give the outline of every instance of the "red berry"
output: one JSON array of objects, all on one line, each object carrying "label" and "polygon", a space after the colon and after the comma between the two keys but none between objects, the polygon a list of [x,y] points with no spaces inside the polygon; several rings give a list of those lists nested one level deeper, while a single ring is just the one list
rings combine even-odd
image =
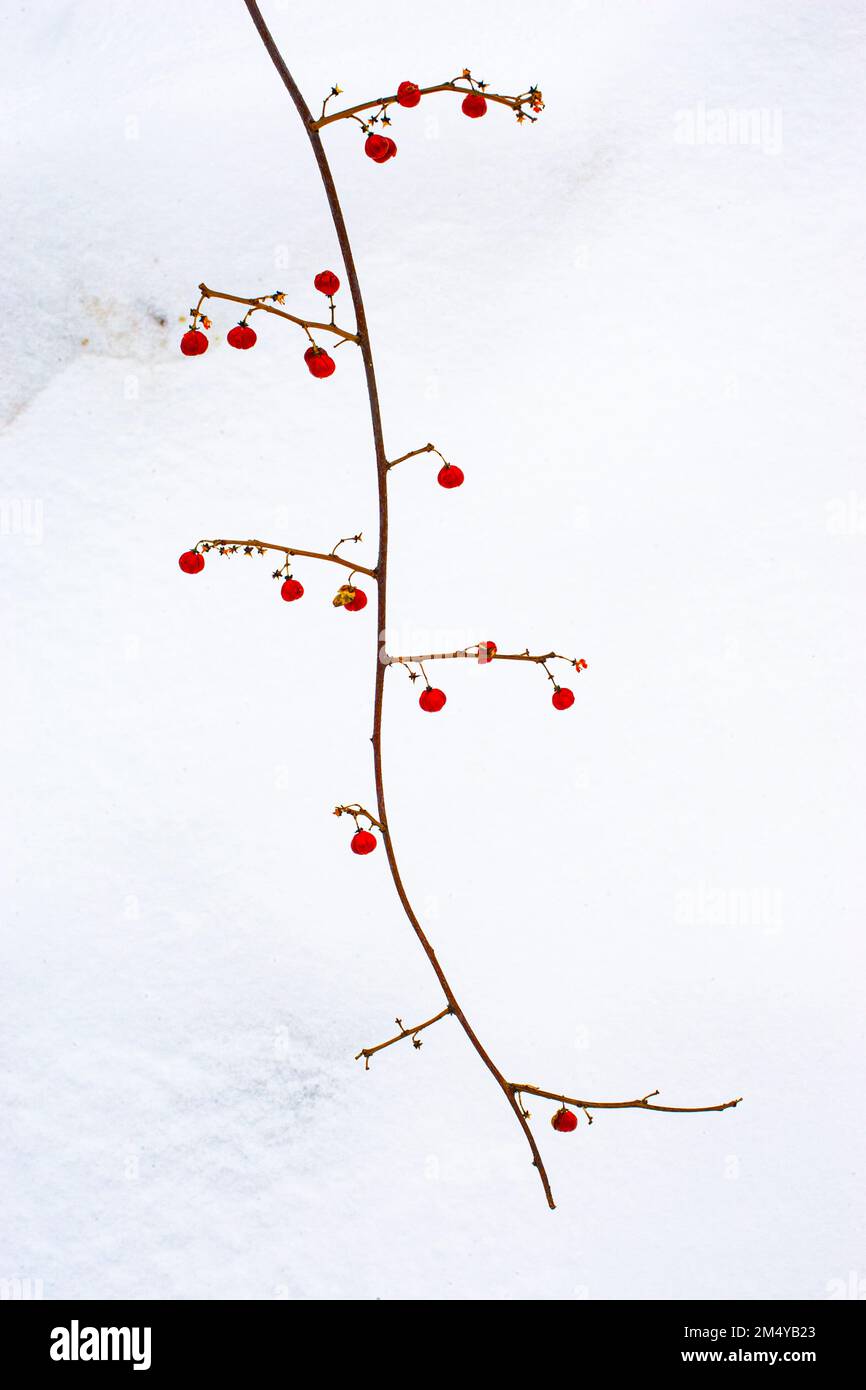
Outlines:
[{"label": "red berry", "polygon": [[554,1115],[551,1120],[551,1124],[556,1131],[565,1133],[572,1132],[577,1128],[578,1122],[577,1116],[565,1107],[561,1107]]},{"label": "red berry", "polygon": [[180,346],[182,353],[189,356],[200,355],[207,351],[209,344],[207,337],[201,331],[193,329],[186,332],[181,339]]},{"label": "red berry", "polygon": [[335,370],[335,362],[324,349],[312,346],[304,353],[304,358],[309,370],[314,377],[321,379],[329,377]]},{"label": "red berry", "polygon": [[375,836],[368,831],[359,829],[352,838],[351,843],[351,848],[354,853],[360,855],[365,855],[375,850],[377,843]]},{"label": "red berry", "polygon": [[227,339],[228,344],[237,349],[246,350],[252,347],[257,342],[257,336],[254,330],[247,324],[239,323],[228,332]]},{"label": "red berry", "polygon": [[487,103],[485,97],[481,94],[477,92],[470,92],[464,99],[462,106],[462,110],[464,114],[471,118],[478,118],[483,116],[487,110]]},{"label": "red berry", "polygon": [[332,298],[340,288],[340,280],[332,271],[326,270],[316,275],[314,279],[314,287],[323,294]]},{"label": "red berry", "polygon": [[438,471],[437,480],[441,486],[448,489],[459,487],[463,484],[465,475],[459,467],[450,464],[446,464]]},{"label": "red berry", "polygon": [[404,81],[399,84],[397,91],[397,98],[398,102],[402,107],[409,108],[417,106],[421,98],[421,93],[417,84],[409,81]]},{"label": "red berry", "polygon": [[285,580],[281,587],[281,597],[288,602],[299,599],[303,596],[304,590],[303,586],[296,579],[290,578]]},{"label": "red berry", "polygon": [[393,158],[397,152],[397,146],[395,141],[390,137],[385,137],[388,147],[388,151],[387,158]]},{"label": "red berry", "polygon": [[189,574],[197,574],[203,570],[205,563],[204,555],[197,551],[187,551],[179,557],[179,566],[184,573]]},{"label": "red berry", "polygon": [[368,601],[366,594],[361,590],[355,587],[354,598],[348,603],[342,605],[346,611],[356,612],[361,610],[366,606]]},{"label": "red berry", "polygon": [[489,663],[497,653],[497,645],[491,641],[487,641],[479,644],[478,653],[478,662],[481,664]]},{"label": "red berry", "polygon": [[438,712],[443,708],[446,702],[446,696],[442,690],[427,686],[419,698],[420,708],[426,712]]},{"label": "red berry", "polygon": [[557,687],[552,697],[553,706],[558,710],[565,710],[572,706],[575,698],[573,693],[569,688],[563,687]]},{"label": "red berry", "polygon": [[381,163],[391,157],[390,143],[387,138],[371,132],[366,139],[364,148],[367,156],[377,162]]}]

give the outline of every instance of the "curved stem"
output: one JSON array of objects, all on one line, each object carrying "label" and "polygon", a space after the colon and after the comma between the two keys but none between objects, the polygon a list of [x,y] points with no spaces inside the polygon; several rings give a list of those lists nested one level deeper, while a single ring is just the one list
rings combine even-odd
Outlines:
[{"label": "curved stem", "polygon": [[332,333],[346,341],[358,342],[357,336],[336,326],[333,322],[329,324],[303,319],[266,302],[266,297],[244,297],[214,290],[202,283],[199,287],[201,294],[199,309],[204,298],[213,298],[250,306],[251,310],[262,311],[285,319],[303,328],[309,336],[309,330],[314,329]]},{"label": "curved stem", "polygon": [[357,338],[364,366],[374,446],[378,491],[379,521],[379,547],[376,572],[378,578],[377,639],[372,739],[376,796],[384,847],[395,888],[405,913],[437,977],[450,1008],[473,1047],[499,1085],[525,1135],[550,1208],[555,1206],[547,1175],[537,1144],[511,1087],[477,1038],[459,1003],[412,906],[402,881],[386,814],[382,758],[382,733],[385,663],[380,657],[379,642],[385,642],[387,611],[388,512],[387,477],[388,467],[376,378],[362,294],[346,225],[334,181],[316,124],[302,94],[289,71],[262,16],[256,0],[244,0],[252,21],[305,127],[324,186],[347,277],[355,313]]},{"label": "curved stem", "polygon": [[650,1103],[651,1097],[660,1094],[657,1090],[644,1097],[627,1101],[607,1102],[583,1100],[539,1088],[532,1085],[512,1083],[512,1089],[516,1094],[523,1093],[556,1101],[562,1104],[572,1104],[587,1111],[591,1109],[620,1109],[633,1108],[670,1113],[695,1113],[716,1112],[735,1107],[742,1101],[742,1097],[714,1105],[691,1107],[668,1106]]},{"label": "curved stem", "polygon": [[256,539],[239,540],[218,538],[204,542],[213,548],[234,546],[243,548],[250,547],[263,551],[276,551],[292,557],[297,556],[331,562],[355,572],[363,573],[374,579],[378,578],[376,570],[364,566],[332,553],[328,554],[263,541]]},{"label": "curved stem", "polygon": [[[311,120],[311,126],[315,131],[340,120],[350,118],[365,110],[384,109],[398,101],[397,93],[385,97],[354,105],[328,115],[324,114],[319,120]],[[531,93],[516,97],[490,92],[485,89],[481,94],[488,101],[504,105],[515,111],[520,111],[524,105],[531,101]],[[421,96],[444,92],[453,92],[465,97],[473,91],[472,86],[458,86],[459,78],[454,80],[418,89]],[[536,119],[524,111],[524,116],[531,120]]]}]

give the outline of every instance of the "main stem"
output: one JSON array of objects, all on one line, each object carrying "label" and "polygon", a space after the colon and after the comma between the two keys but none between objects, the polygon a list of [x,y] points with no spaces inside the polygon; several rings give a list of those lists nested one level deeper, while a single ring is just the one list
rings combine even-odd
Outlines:
[{"label": "main stem", "polygon": [[372,739],[376,796],[383,841],[395,888],[407,917],[437,977],[452,1012],[471,1043],[501,1089],[525,1135],[550,1208],[555,1206],[544,1164],[533,1135],[515,1097],[514,1090],[487,1053],[467,1019],[415,913],[402,881],[386,814],[382,759],[382,736],[384,685],[387,662],[385,651],[387,612],[388,515],[387,474],[388,468],[374,364],[362,295],[349,237],[330,167],[312,113],[287,67],[255,1],[244,1],[265,47],[304,124],[321,175],[346,272],[356,319],[356,332],[364,366],[376,462],[379,516],[379,543],[376,573],[378,584],[376,662]]}]

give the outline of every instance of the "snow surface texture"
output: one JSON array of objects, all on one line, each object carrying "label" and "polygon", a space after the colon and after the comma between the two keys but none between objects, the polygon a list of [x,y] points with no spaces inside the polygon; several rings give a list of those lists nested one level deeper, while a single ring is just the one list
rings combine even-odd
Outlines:
[{"label": "snow surface texture", "polygon": [[[2,1220],[0,1278],[41,1280],[45,1296],[554,1300],[679,1296],[819,1299],[863,1287],[859,983],[862,978],[863,622],[863,126],[859,101],[866,18],[859,2],[443,3],[407,22],[403,6],[264,7],[311,105],[339,80],[347,101],[451,75],[465,64],[506,92],[541,83],[548,110],[527,130],[501,109],[467,122],[453,98],[430,99],[394,120],[399,157],[378,168],[349,123],[326,134],[363,281],[391,454],[434,440],[468,477],[459,493],[435,486],[436,461],[415,460],[392,473],[391,650],[493,639],[504,649],[561,649],[587,658],[573,711],[554,714],[543,675],[527,666],[440,665],[447,710],[428,718],[401,672],[388,675],[385,746],[390,817],[408,888],[479,1035],[509,1077],[613,1100],[659,1088],[672,1105],[747,1097],[738,1111],[690,1117],[604,1112],[571,1137],[553,1134],[548,1102],[531,1107],[559,1209],[550,1213],[511,1112],[456,1026],[447,1021],[362,1068],[352,1054],[442,1007],[436,982],[398,906],[382,852],[357,860],[335,802],[373,799],[369,746],[374,608],[352,617],[330,608],[335,574],[299,561],[304,601],[281,604],[268,559],[210,559],[201,577],[181,576],[176,556],[202,536],[251,534],[320,549],[361,528],[375,555],[375,486],[361,370],[350,346],[327,383],[308,376],[301,331],[268,319],[252,353],[226,348],[231,308],[215,303],[208,356],[184,360],[176,345],[199,280],[243,294],[285,289],[290,308],[320,309],[311,276],[342,265],[304,134],[240,3],[54,3],[31,11],[5,4],[4,155],[3,683]],[[733,137],[720,144],[717,110],[733,111]]]}]

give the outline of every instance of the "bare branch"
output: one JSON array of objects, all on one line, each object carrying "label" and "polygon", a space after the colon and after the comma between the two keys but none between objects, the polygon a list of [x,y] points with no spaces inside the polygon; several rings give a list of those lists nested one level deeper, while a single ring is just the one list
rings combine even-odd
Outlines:
[{"label": "bare branch", "polygon": [[691,1107],[667,1106],[649,1103],[652,1096],[660,1094],[656,1090],[641,1098],[624,1101],[598,1101],[586,1100],[555,1093],[527,1084],[508,1083],[510,1090],[514,1093],[529,1094],[559,1102],[564,1105],[570,1104],[587,1111],[594,1109],[622,1109],[633,1108],[670,1113],[699,1113],[721,1111],[735,1107],[742,1101],[741,1097],[719,1104]]},{"label": "bare branch", "polygon": [[[428,1028],[443,1018],[452,1014],[453,1008],[449,1005],[430,1019],[413,1027],[407,1028],[403,1027],[402,1020],[398,1018],[394,1021],[401,1030],[397,1035],[379,1044],[369,1048],[364,1048],[355,1056],[355,1060],[365,1059],[365,1070],[369,1070],[369,1059],[376,1053],[408,1037],[415,1038],[420,1032]],[[418,1049],[421,1045],[420,1041],[414,1044]]]},{"label": "bare branch", "polygon": [[385,828],[381,821],[374,816],[361,805],[357,802],[344,805],[339,805],[334,808],[333,814],[338,817],[344,814],[348,814],[354,819],[356,827],[360,828],[358,822],[359,815],[365,817],[371,825],[375,825],[379,829],[384,832]]},{"label": "bare branch", "polygon": [[443,463],[450,467],[449,461],[445,459],[436,446],[431,443],[427,444],[416,449],[412,450],[397,458],[387,463],[386,467],[389,470],[399,464],[417,456],[431,452],[435,454],[441,459]]},{"label": "bare branch", "polygon": [[296,556],[334,563],[352,571],[363,573],[374,579],[378,578],[376,570],[356,564],[333,553],[329,554],[252,539],[244,540],[222,539],[200,541],[198,545],[204,548],[216,549],[227,548],[246,550],[250,548],[263,554],[269,551],[279,552],[288,556]]},{"label": "bare branch", "polygon": [[[387,659],[383,658],[384,664],[417,664],[435,660],[477,658],[479,643],[463,649],[452,652],[432,653],[407,656],[397,656],[387,655]],[[547,660],[558,659],[564,661],[577,669],[587,669],[587,663],[582,659],[569,657],[553,652],[533,656],[528,650],[522,653],[493,653],[486,658],[486,663],[499,660],[512,661],[522,661],[544,665]]]},{"label": "bare branch", "polygon": [[310,337],[310,330],[324,331],[333,334],[346,341],[358,342],[357,335],[332,324],[304,319],[279,308],[271,301],[279,297],[275,295],[265,295],[253,297],[244,297],[214,290],[202,283],[199,287],[202,296],[194,316],[198,314],[202,301],[206,298],[213,298],[249,306],[252,311],[260,311],[280,317],[302,327]]}]

